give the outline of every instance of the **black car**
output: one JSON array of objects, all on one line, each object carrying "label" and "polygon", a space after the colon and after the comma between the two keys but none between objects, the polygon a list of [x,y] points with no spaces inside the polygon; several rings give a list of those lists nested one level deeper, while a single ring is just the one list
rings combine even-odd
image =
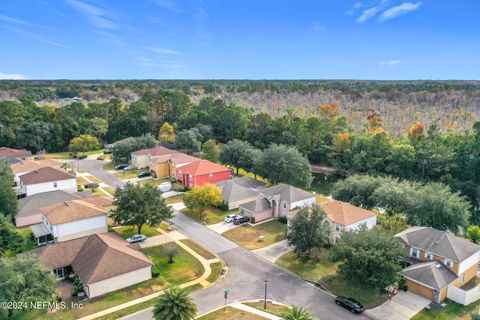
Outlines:
[{"label": "black car", "polygon": [[111,154],[112,152],[112,150],[110,149],[105,149],[103,152],[103,154]]},{"label": "black car", "polygon": [[343,307],[347,309],[353,313],[360,313],[364,311],[364,306],[353,298],[343,297],[344,296],[340,296],[336,297],[335,302],[336,304]]},{"label": "black car", "polygon": [[96,183],[86,183],[85,185],[84,183],[84,188],[89,189],[87,188],[91,188],[94,189],[99,187],[100,186]]},{"label": "black car", "polygon": [[137,175],[138,178],[141,178],[148,177],[152,174],[148,171],[144,171],[146,172],[142,172]]},{"label": "black car", "polygon": [[250,220],[250,218],[249,217],[240,216],[236,217],[233,221],[234,224],[237,225],[238,225],[249,222]]},{"label": "black car", "polygon": [[129,164],[120,164],[116,166],[115,165],[115,170],[120,171],[118,170],[122,170],[129,166]]}]

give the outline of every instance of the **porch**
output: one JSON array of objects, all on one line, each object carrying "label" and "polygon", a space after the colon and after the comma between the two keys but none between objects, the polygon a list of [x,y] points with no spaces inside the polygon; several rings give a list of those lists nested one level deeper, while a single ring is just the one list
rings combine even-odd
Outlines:
[{"label": "porch", "polygon": [[43,223],[39,223],[31,226],[32,233],[34,238],[37,243],[38,246],[46,245],[55,241],[51,232]]}]

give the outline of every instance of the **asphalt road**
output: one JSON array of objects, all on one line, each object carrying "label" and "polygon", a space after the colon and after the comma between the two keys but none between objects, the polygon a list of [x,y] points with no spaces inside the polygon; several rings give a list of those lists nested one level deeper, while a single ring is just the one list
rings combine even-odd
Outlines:
[{"label": "asphalt road", "polygon": [[[263,258],[239,246],[211,230],[195,222],[176,210],[173,221],[176,229],[210,251],[218,255],[228,265],[228,272],[225,278],[210,288],[193,292],[192,297],[198,307],[198,313],[202,314],[224,305],[223,293],[225,289],[230,290],[228,303],[239,302],[249,300],[263,299],[265,292],[265,279],[268,283],[267,298],[290,305],[299,305],[308,309],[319,319],[325,320],[332,319],[369,319],[364,315],[354,315],[334,303],[334,297]],[[103,161],[95,160],[81,160],[80,168],[86,170],[106,184],[113,188],[123,185],[122,181],[102,169]],[[131,320],[149,320],[153,319],[151,308],[149,308],[124,318]]]}]

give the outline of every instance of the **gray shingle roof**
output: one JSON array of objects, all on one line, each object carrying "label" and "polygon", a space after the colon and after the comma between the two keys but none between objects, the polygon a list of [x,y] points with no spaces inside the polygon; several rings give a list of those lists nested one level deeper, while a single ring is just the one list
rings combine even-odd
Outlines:
[{"label": "gray shingle roof", "polygon": [[456,275],[449,269],[444,265],[437,261],[431,261],[427,262],[423,262],[412,265],[403,270],[400,274],[405,277],[415,281],[423,284],[429,287],[441,290],[457,279],[457,275]]},{"label": "gray shingle roof", "polygon": [[258,197],[255,200],[244,204],[240,205],[240,207],[245,209],[254,213],[256,213],[264,211],[268,209],[270,209],[270,205],[269,201],[264,198]]},{"label": "gray shingle roof", "polygon": [[261,192],[267,195],[271,196],[280,195],[280,198],[282,201],[286,201],[290,203],[303,200],[314,197],[316,196],[312,193],[290,185],[282,183],[268,188],[263,189]]},{"label": "gray shingle roof", "polygon": [[399,238],[408,245],[422,250],[430,252],[436,255],[460,262],[471,256],[480,250],[480,246],[470,242],[470,241],[457,237],[447,232],[425,227],[411,227],[395,236]]},{"label": "gray shingle roof", "polygon": [[266,186],[266,183],[247,176],[243,176],[245,177],[237,177],[232,180],[236,181],[236,182],[244,187],[249,188],[260,188]]},{"label": "gray shingle roof", "polygon": [[59,190],[36,194],[31,196],[19,199],[19,209],[16,217],[24,217],[32,215],[40,212],[40,208],[47,207],[56,203],[62,202],[70,200],[79,199],[80,197],[68,192]]},{"label": "gray shingle roof", "polygon": [[230,202],[250,198],[256,195],[258,193],[251,189],[245,187],[241,185],[235,180],[224,180],[215,184],[220,188],[222,195],[222,200],[226,202]]}]

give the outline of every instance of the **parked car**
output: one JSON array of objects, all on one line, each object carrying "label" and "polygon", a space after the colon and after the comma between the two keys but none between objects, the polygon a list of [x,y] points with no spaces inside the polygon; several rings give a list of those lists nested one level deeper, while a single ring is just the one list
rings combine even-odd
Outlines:
[{"label": "parked car", "polygon": [[85,185],[84,183],[84,188],[86,189],[90,188],[95,189],[93,188],[97,188],[100,186],[96,183],[86,183]]},{"label": "parked car", "polygon": [[233,219],[233,223],[236,225],[240,225],[246,223],[247,223],[251,220],[249,219],[251,218],[242,216],[238,216]]},{"label": "parked car", "polygon": [[231,214],[227,216],[226,216],[224,220],[226,223],[230,223],[233,222],[236,217],[238,217],[240,216],[235,214]]},{"label": "parked car", "polygon": [[172,190],[172,184],[169,182],[164,182],[160,184],[159,184],[157,188],[161,191],[163,192],[167,192],[171,190]]},{"label": "parked car", "polygon": [[364,307],[361,303],[356,300],[355,299],[341,296],[337,296],[336,300],[335,298],[335,303],[338,305],[343,307],[347,309],[353,313],[360,313],[364,311]]},{"label": "parked car", "polygon": [[149,171],[145,171],[140,173],[136,176],[139,178],[142,178],[151,176],[151,173]]},{"label": "parked car", "polygon": [[112,152],[112,150],[110,149],[105,149],[103,152],[103,154],[111,154]]},{"label": "parked car", "polygon": [[130,165],[126,164],[120,164],[116,166],[115,165],[115,170],[120,171],[118,170],[122,170],[128,167]]},{"label": "parked car", "polygon": [[122,170],[132,170],[137,169],[137,167],[133,165],[129,165]]},{"label": "parked car", "polygon": [[135,235],[131,237],[126,239],[127,242],[131,244],[133,243],[142,242],[146,240],[148,238],[144,235],[138,234],[140,235]]}]

